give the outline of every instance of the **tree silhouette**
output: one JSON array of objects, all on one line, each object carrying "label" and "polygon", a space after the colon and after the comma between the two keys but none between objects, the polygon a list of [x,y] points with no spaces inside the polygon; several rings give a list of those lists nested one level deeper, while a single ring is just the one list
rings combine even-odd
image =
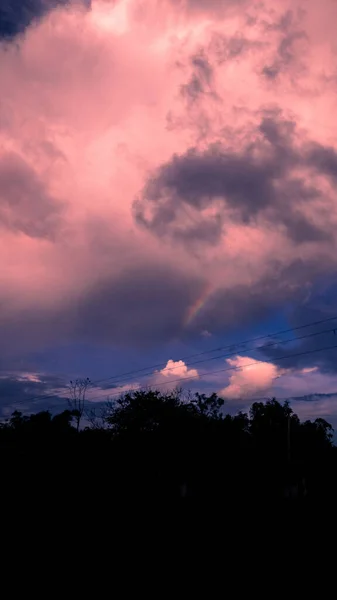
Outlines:
[{"label": "tree silhouette", "polygon": [[216,514],[219,509],[233,515],[247,510],[248,505],[257,511],[265,505],[291,510],[300,503],[302,508],[319,504],[332,507],[337,498],[337,453],[332,442],[332,426],[323,419],[301,422],[288,403],[280,403],[273,399],[252,404],[249,414],[240,412],[234,416],[225,413],[225,401],[215,394],[183,394],[181,389],[163,393],[157,390],[141,390],[125,394],[107,405],[101,425],[80,427],[88,379],[82,384],[75,382],[72,409],[53,416],[48,410],[28,416],[15,411],[9,420],[0,426],[0,451],[3,487],[10,501],[27,496],[27,490],[32,490],[53,505],[57,496],[72,502],[77,515],[86,497],[86,506],[93,506],[103,502],[119,511],[131,503],[139,511],[151,506],[165,507],[168,512],[183,507],[186,514],[198,514],[199,522]]},{"label": "tree silhouette", "polygon": [[77,379],[74,381],[70,381],[68,388],[69,392],[68,403],[71,409],[76,422],[77,431],[79,431],[81,420],[83,416],[85,409],[85,404],[86,394],[87,390],[91,383],[88,377],[85,379]]}]

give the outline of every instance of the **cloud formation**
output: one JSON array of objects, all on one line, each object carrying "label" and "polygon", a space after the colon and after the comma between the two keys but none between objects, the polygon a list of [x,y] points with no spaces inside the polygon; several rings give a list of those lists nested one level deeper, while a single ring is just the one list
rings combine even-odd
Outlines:
[{"label": "cloud formation", "polygon": [[0,226],[11,231],[25,234],[27,237],[53,239],[61,224],[61,205],[48,191],[44,182],[38,178],[31,166],[27,165],[21,157],[13,153],[7,153],[0,156]]},{"label": "cloud formation", "polygon": [[[60,6],[66,6],[74,0],[2,0],[0,8],[0,37],[11,38],[16,35],[24,32],[26,28],[33,24],[40,19],[50,11]],[[77,0],[79,4],[81,1],[84,6],[89,6],[88,0]]]},{"label": "cloud formation", "polygon": [[1,404],[0,409],[2,417],[9,417],[15,409],[21,412],[36,412],[42,410],[46,410],[50,407],[55,410],[66,410],[68,405],[64,395],[64,381],[60,378],[46,374],[34,373],[22,373],[9,373],[5,375],[0,375],[0,390]]},{"label": "cloud formation", "polygon": [[[335,115],[336,101],[335,4],[324,0],[319,11],[313,1],[306,2],[306,12],[300,11],[300,3],[287,1],[252,5],[242,1],[130,1],[108,2],[94,0],[89,11],[72,4],[41,13],[43,3],[24,4],[39,18],[29,27],[31,18],[10,14],[15,27],[0,44],[0,196],[1,258],[0,321],[4,334],[0,344],[3,360],[21,353],[76,341],[134,346],[162,345],[207,331],[221,333],[246,324],[289,303],[302,303],[320,275],[331,276],[336,272],[336,194],[337,160]],[[25,29],[25,35],[10,43],[7,37]],[[203,311],[193,311],[194,319],[187,318],[193,307],[203,305]]]},{"label": "cloud formation", "polygon": [[[160,236],[169,235],[188,243],[191,235],[200,241],[206,240],[210,243],[218,243],[225,232],[227,223],[244,225],[259,224],[263,227],[272,224],[295,243],[326,241],[333,233],[329,226],[327,203],[319,186],[314,185],[314,175],[328,175],[327,186],[336,175],[336,158],[334,149],[316,144],[307,150],[305,143],[299,150],[295,146],[296,123],[283,119],[275,110],[263,116],[257,128],[251,133],[247,131],[247,144],[242,148],[226,148],[226,140],[213,144],[201,151],[193,147],[183,155],[176,155],[153,175],[144,188],[141,198],[135,205],[136,219]],[[325,220],[319,218],[318,211],[325,205]]]},{"label": "cloud formation", "polygon": [[248,356],[237,356],[234,358],[228,358],[227,363],[235,369],[229,378],[229,384],[220,391],[219,395],[228,399],[251,399],[255,394],[268,393],[270,390],[276,378],[281,376],[282,372],[275,365],[254,359]]},{"label": "cloud formation", "polygon": [[165,368],[159,371],[159,374],[166,378],[198,378],[198,373],[197,369],[189,369],[183,360],[177,361],[173,361],[171,358],[167,363]]}]

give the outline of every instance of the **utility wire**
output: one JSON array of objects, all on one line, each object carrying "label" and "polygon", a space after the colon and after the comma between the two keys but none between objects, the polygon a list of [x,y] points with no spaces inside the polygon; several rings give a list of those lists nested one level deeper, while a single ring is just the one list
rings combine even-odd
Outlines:
[{"label": "utility wire", "polygon": [[[276,345],[299,341],[306,338],[333,332],[337,330],[336,328],[332,328],[321,331],[313,332],[313,333],[280,341],[271,342],[267,344],[262,345],[249,348],[239,351],[242,354],[246,352],[261,350]],[[237,355],[238,351],[235,351],[230,353],[218,355],[214,357],[199,360],[184,364],[188,367],[194,366],[194,365],[224,358],[228,358]],[[169,367],[156,372],[163,374],[169,371],[172,371],[180,367],[178,366]],[[141,377],[147,376],[153,374],[153,371],[149,372],[139,376]]]},{"label": "utility wire", "polygon": [[[215,352],[219,352],[228,349],[237,347],[265,339],[269,337],[276,337],[290,332],[317,325],[337,319],[337,316],[324,319],[288,329],[265,335],[230,344],[209,350],[204,351],[196,354],[184,356],[179,358],[174,362],[184,361],[201,356]],[[146,367],[136,370],[131,371],[110,377],[98,380],[95,380],[91,383],[100,383],[118,378],[124,378],[131,375],[140,373],[147,370],[153,370],[162,367],[164,363],[159,363],[159,364]],[[280,341],[276,343],[284,343]]]},{"label": "utility wire", "polygon": [[[205,351],[195,354],[182,357],[173,362],[184,361],[211,353],[233,348],[237,348],[248,343],[252,343],[270,337],[276,337],[294,331],[336,320],[337,316],[324,319],[299,326],[253,338],[243,341]],[[117,379],[121,379],[143,373],[142,377],[153,374],[153,370],[158,369],[166,363],[160,363],[158,364],[127,372],[102,379],[89,381],[94,385]],[[288,340],[273,342],[256,347],[241,350],[240,353],[254,351],[275,345],[303,339],[312,336],[336,330],[333,328],[322,332],[316,332]],[[238,352],[237,350],[226,355],[222,355],[210,358],[204,360],[196,361],[186,365],[189,366],[236,355]],[[36,400],[42,400],[55,397],[55,393],[41,396],[33,396],[24,400],[24,402],[30,402]],[[177,369],[179,365],[163,369],[164,372]],[[57,395],[61,398],[66,392]],[[148,374],[143,372],[151,370]],[[119,381],[115,383],[121,383]]]},{"label": "utility wire", "polygon": [[[254,362],[241,366],[233,366],[213,371],[209,371],[203,374],[195,376],[190,376],[167,381],[156,384],[151,387],[157,388],[166,385],[174,383],[178,383],[183,381],[187,381],[225,372],[242,370],[249,367],[254,365],[259,364],[260,361],[254,361]],[[280,360],[302,356],[332,349],[337,348],[337,344],[325,347],[306,351],[294,354],[285,355],[277,358],[277,360]],[[105,394],[90,399],[85,402],[90,405],[95,401],[102,399],[107,397],[107,395]],[[128,390],[126,390],[122,393],[131,393],[136,391],[140,391],[141,387],[137,389],[131,388]],[[121,396],[121,391],[108,395],[109,398],[117,396]],[[272,363],[274,359],[263,361],[266,363]],[[48,409],[54,408],[58,405],[54,405]]]},{"label": "utility wire", "polygon": [[[209,371],[203,374],[185,377],[158,383],[151,387],[156,387],[169,384],[188,380],[197,379],[211,375],[233,370],[242,370],[249,367],[260,363],[260,361],[254,361],[254,362],[238,367],[234,366],[223,369],[213,371]],[[278,357],[277,356],[277,360],[281,360],[300,356],[313,353],[332,349],[337,348],[337,344],[335,345],[326,347],[318,349],[309,350],[304,352]],[[89,399],[91,402],[100,398],[105,397],[105,395]],[[112,397],[121,395],[121,392],[117,392],[108,396]],[[268,363],[272,363],[275,359],[263,361],[263,362]],[[130,392],[139,391],[139,387],[137,391],[133,388],[130,388]]]}]

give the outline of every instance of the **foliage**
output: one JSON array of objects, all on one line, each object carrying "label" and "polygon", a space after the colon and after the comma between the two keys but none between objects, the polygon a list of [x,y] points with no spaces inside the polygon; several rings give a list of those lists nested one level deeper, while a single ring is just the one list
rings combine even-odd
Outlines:
[{"label": "foliage", "polygon": [[[16,411],[0,428],[0,452],[3,482],[11,483],[6,488],[18,497],[34,485],[36,489],[50,490],[53,498],[58,494],[79,498],[98,498],[117,507],[126,505],[128,501],[159,505],[168,503],[172,506],[199,506],[203,512],[218,506],[234,509],[255,502],[259,506],[266,502],[277,503],[323,501],[337,498],[336,461],[336,450],[332,443],[332,427],[324,420],[306,421],[302,423],[287,402],[282,404],[273,399],[265,403],[255,402],[248,413],[226,414],[224,400],[216,395],[194,394],[183,396],[180,390],[167,393],[146,390],[122,395],[115,403],[108,403],[100,426],[80,427],[77,408],[53,416],[47,411],[27,416]],[[84,387],[76,399],[82,401]]]}]

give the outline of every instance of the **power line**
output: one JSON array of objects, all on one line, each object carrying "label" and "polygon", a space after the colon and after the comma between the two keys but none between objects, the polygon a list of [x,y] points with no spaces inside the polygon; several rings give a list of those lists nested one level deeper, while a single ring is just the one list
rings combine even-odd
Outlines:
[{"label": "power line", "polygon": [[[299,341],[306,338],[333,332],[336,331],[336,328],[331,328],[323,331],[315,332],[298,337],[294,337],[286,340],[272,342],[255,347],[247,348],[240,351],[240,354],[247,352],[261,350],[273,346],[280,344],[284,344],[292,342]],[[199,364],[219,359],[232,357],[239,352],[235,351],[227,354],[222,354],[217,356],[188,363],[184,364],[189,367]],[[160,371],[161,374],[178,369],[179,365],[172,367],[168,367]],[[152,375],[152,371],[150,373],[146,373],[142,376]]]},{"label": "power line", "polygon": [[[259,364],[260,361],[254,361],[254,362],[241,366],[234,366],[226,368],[208,372],[200,375],[180,378],[159,383],[152,386],[157,388],[161,386],[188,380],[197,379],[211,375],[225,372],[235,370],[235,371],[244,369],[254,365]],[[335,345],[306,351],[294,354],[287,355],[283,356],[277,358],[277,360],[281,360],[289,358],[297,357],[318,352],[332,349],[337,348],[337,344]],[[106,398],[106,394],[103,394],[86,401],[91,404],[95,400]],[[111,394],[107,396],[109,397],[121,396],[121,391]],[[138,391],[140,390],[140,388],[136,389],[131,388],[123,393]],[[274,360],[266,360],[265,363],[272,363]]]},{"label": "power line", "polygon": [[[244,369],[254,365],[259,364],[260,361],[255,361],[253,362],[239,367],[235,366],[208,372],[197,376],[191,376],[168,381],[159,383],[155,385],[156,388],[173,383],[177,383],[182,381],[186,381],[194,379],[199,379],[211,375],[234,370],[235,371]],[[303,352],[278,357],[278,360],[302,356],[318,352],[332,349],[337,348],[337,343],[336,345],[310,350]],[[99,400],[106,397],[105,394],[90,399],[86,401],[90,406],[94,400]],[[47,408],[46,410],[50,410],[59,406],[60,406],[60,402]],[[125,390],[125,393],[130,392],[140,391],[140,388],[137,389],[131,388],[129,390]],[[121,395],[120,391],[114,394],[110,394],[109,397]],[[266,360],[265,363],[269,363],[273,362],[273,360]],[[66,402],[66,398],[65,400],[62,402]],[[18,402],[14,404],[18,404]]]},{"label": "power line", "polygon": [[[195,354],[186,356],[179,358],[174,362],[184,361],[215,352],[219,352],[224,350],[254,342],[259,341],[268,337],[275,337],[292,331],[296,331],[304,328],[317,325],[337,319],[337,316],[335,316],[310,323],[269,334],[230,344]],[[148,370],[152,370],[160,368],[164,363],[150,366],[128,372],[99,380],[95,380],[91,383],[100,383],[118,378],[122,378]],[[280,344],[284,342],[276,342]]]},{"label": "power line", "polygon": [[[237,348],[248,343],[252,343],[270,337],[276,337],[292,331],[297,331],[309,327],[336,320],[337,316],[324,319],[299,326],[253,338],[243,341],[216,348],[191,355],[184,356],[173,362],[184,361],[216,352],[232,348]],[[90,381],[91,384],[97,384],[118,379],[124,379],[129,376],[133,376],[139,373],[143,373],[142,377],[152,374],[152,370],[161,368],[165,363],[160,363],[155,365],[150,366],[101,379]],[[306,337],[322,334],[330,331],[334,331],[335,328],[321,332],[316,332],[288,340],[274,342],[254,348],[249,348],[241,351],[241,353],[260,349],[266,347],[268,347],[282,343],[286,343],[303,339]],[[227,355],[222,355],[191,363],[187,367],[192,365],[228,357],[236,355],[237,351]],[[41,396],[33,396],[24,400],[23,402],[30,402],[36,400],[43,400],[55,397],[55,393]],[[178,365],[173,367],[165,368],[164,371],[169,371],[177,369]],[[64,393],[57,396],[61,397],[67,392],[63,392]],[[151,370],[148,374],[143,372]]]}]

